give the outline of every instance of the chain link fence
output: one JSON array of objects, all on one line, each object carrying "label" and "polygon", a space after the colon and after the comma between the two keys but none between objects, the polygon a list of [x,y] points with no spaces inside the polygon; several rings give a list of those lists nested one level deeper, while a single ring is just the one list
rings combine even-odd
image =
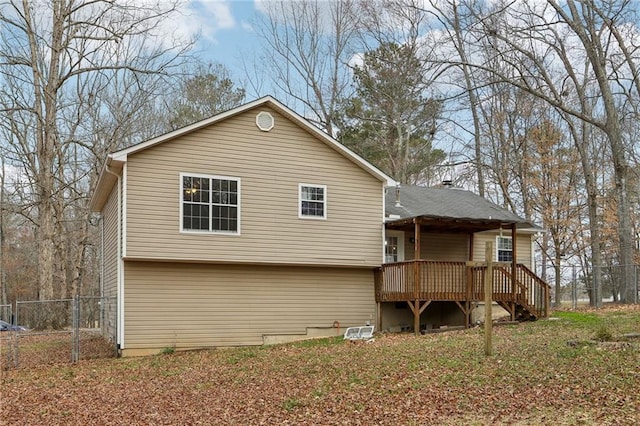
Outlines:
[{"label": "chain link fence", "polygon": [[[625,279],[626,268],[622,266],[605,266],[595,267],[594,265],[594,271],[598,270],[600,273],[603,298],[607,298],[614,302],[619,302],[626,290],[623,286]],[[635,291],[632,292],[632,299],[627,301],[630,303],[640,303],[640,265],[632,265],[630,273],[635,286]]]},{"label": "chain link fence", "polygon": [[[13,341],[16,334],[4,329],[0,333],[0,366],[4,370],[6,366],[13,365]],[[7,324],[13,324],[13,318],[12,305],[8,304],[2,304],[0,307],[0,320]]]},{"label": "chain link fence", "polygon": [[50,364],[76,362],[82,359],[112,357],[117,355],[115,334],[116,302],[115,298],[99,297],[76,297],[72,299],[66,299],[39,301],[16,301],[12,325],[17,326],[7,331],[3,331],[0,343],[2,369],[19,368],[45,364]]},{"label": "chain link fence", "polygon": [[0,320],[5,321],[3,322],[11,323],[13,322],[12,311],[12,305],[10,304],[0,304]]},{"label": "chain link fence", "polygon": [[[625,290],[623,287],[624,277],[624,268],[621,266],[596,266],[592,268],[584,269],[576,265],[563,265],[560,269],[560,275],[561,291],[560,296],[563,306],[575,308],[579,306],[589,305],[593,290],[593,275],[595,271],[600,272],[601,280],[601,295],[604,302],[620,302]],[[630,303],[640,303],[640,265],[633,265],[631,269],[635,288]],[[547,270],[547,277],[546,281],[551,287],[551,301],[555,302],[555,271],[551,265]]]}]

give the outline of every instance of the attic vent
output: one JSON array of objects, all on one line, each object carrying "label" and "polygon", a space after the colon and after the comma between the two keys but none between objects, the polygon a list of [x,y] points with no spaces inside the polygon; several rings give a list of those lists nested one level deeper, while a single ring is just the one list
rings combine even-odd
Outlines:
[{"label": "attic vent", "polygon": [[263,131],[270,131],[274,126],[274,120],[273,116],[269,113],[264,111],[257,114],[256,119],[256,124],[259,129]]}]

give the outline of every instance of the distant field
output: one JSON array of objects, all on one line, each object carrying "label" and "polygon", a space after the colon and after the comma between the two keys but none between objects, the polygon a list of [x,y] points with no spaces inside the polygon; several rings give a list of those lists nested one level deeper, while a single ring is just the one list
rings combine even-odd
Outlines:
[{"label": "distant field", "polygon": [[7,424],[336,424],[451,424],[520,424],[525,425],[640,424],[640,339],[623,337],[627,334],[640,333],[640,306],[556,312],[553,319],[494,327],[494,357],[484,357],[482,328],[416,337],[412,335],[381,335],[372,342],[351,343],[334,338],[285,345],[175,353],[142,358],[104,359],[2,371],[0,423]]}]

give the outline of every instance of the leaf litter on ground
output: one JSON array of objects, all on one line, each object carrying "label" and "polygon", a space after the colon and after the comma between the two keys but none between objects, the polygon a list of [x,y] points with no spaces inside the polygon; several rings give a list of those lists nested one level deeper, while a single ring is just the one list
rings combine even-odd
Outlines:
[{"label": "leaf litter on ground", "polygon": [[597,310],[559,311],[554,314],[556,321],[541,320],[494,328],[494,356],[485,357],[483,330],[478,328],[421,336],[405,334],[380,334],[370,344],[346,342],[339,338],[272,346],[191,351],[137,358],[83,360],[76,364],[36,365],[2,372],[0,423],[5,424],[242,424],[455,424],[640,424],[640,341],[631,341],[623,348],[600,344],[570,346],[569,341],[592,341],[601,326],[606,327],[614,342],[624,340],[623,334],[640,332],[640,307],[627,306]]}]

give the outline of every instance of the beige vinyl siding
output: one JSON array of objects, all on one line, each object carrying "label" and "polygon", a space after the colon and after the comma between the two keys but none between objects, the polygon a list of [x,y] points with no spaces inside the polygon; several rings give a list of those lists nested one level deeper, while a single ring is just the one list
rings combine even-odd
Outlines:
[{"label": "beige vinyl siding", "polygon": [[[493,242],[494,254],[494,259],[498,258],[496,248],[497,243],[496,238],[499,234],[499,232],[490,231],[492,232],[486,232],[476,233],[474,236],[473,261],[485,261],[485,254],[486,242],[489,241]],[[532,235],[527,233],[517,233],[516,261],[525,265],[530,268],[532,262],[532,250],[531,252]],[[511,230],[507,230],[503,231],[503,236],[507,237],[511,236]]]},{"label": "beige vinyl siding", "polygon": [[[129,156],[127,164],[127,258],[146,259],[165,259],[228,262],[253,262],[369,266],[379,265],[381,261],[382,215],[382,183],[377,179],[275,111],[261,107]],[[240,235],[180,232],[180,173],[189,173],[233,177],[241,179],[241,223]],[[318,220],[298,218],[299,183],[327,185],[327,220]],[[269,132],[260,131],[255,124],[256,113],[269,110],[275,118],[275,128]]]},{"label": "beige vinyl siding", "polygon": [[[118,260],[117,246],[119,242],[118,237],[118,188],[117,184],[112,190],[103,209],[102,214],[104,238],[103,243],[103,297],[115,298],[117,294],[117,269]],[[102,331],[108,336],[115,336],[116,332],[116,321],[117,309],[109,309],[107,312],[106,325],[106,329]]]},{"label": "beige vinyl siding", "polygon": [[305,334],[308,327],[332,327],[337,320],[341,327],[360,325],[375,318],[373,271],[360,268],[345,268],[229,265],[135,262],[126,261],[125,266],[126,279],[125,330],[125,346],[126,350],[170,347],[185,348],[217,346],[257,345],[263,343],[263,335]]},{"label": "beige vinyl siding", "polygon": [[[468,260],[469,242],[469,236],[464,234],[421,233],[421,254],[420,258],[426,260],[451,261],[464,261]],[[414,237],[413,233],[405,232],[405,260],[414,260],[414,243],[410,241]]]}]

